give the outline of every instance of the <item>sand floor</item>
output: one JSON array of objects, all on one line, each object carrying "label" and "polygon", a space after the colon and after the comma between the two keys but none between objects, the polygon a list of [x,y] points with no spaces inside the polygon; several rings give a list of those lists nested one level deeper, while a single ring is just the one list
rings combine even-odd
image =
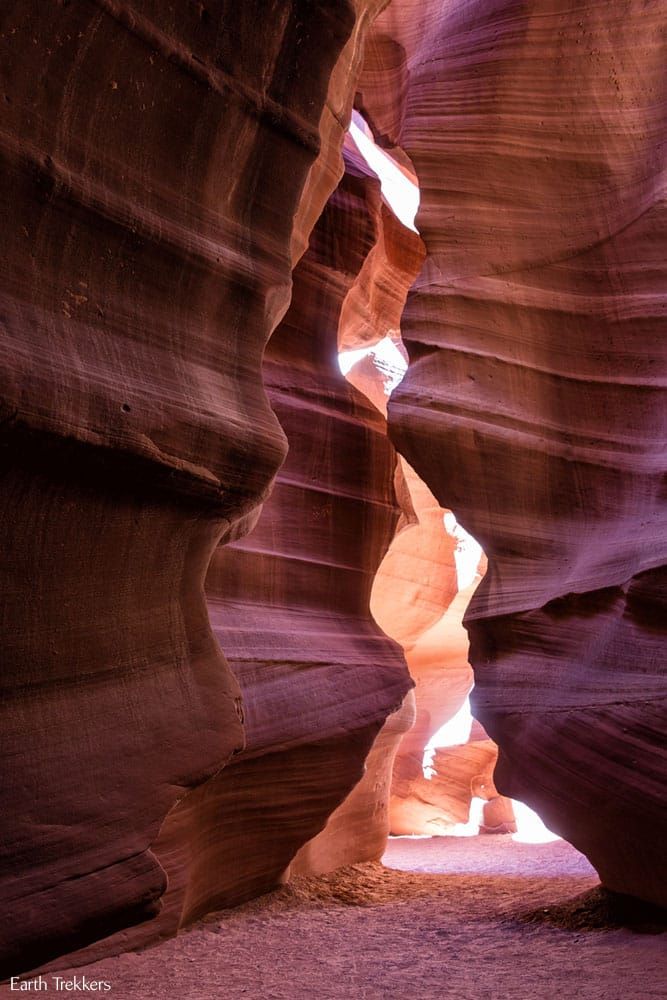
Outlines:
[{"label": "sand floor", "polygon": [[588,861],[563,841],[538,845],[515,844],[508,835],[467,838],[391,839],[383,865],[363,864],[329,876],[300,880],[241,907],[209,917],[175,939],[139,953],[124,954],[71,972],[111,982],[113,1000],[218,1000],[335,1000],[340,997],[367,1000],[494,1000],[507,997],[513,1000],[640,1000],[667,997],[667,936],[626,930],[565,930],[545,922],[529,923],[520,917],[529,911],[544,911],[598,884]]}]

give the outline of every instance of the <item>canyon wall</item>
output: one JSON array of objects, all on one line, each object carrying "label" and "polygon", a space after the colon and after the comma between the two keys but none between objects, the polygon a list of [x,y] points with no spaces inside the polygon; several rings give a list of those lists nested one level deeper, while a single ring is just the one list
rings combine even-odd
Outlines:
[{"label": "canyon wall", "polygon": [[409,298],[401,324],[411,367],[388,407],[392,438],[444,507],[448,505],[488,554],[489,569],[466,614],[475,676],[474,710],[501,750],[495,778],[500,791],[529,803],[553,829],[589,856],[608,888],[666,904],[662,859],[665,828],[665,554],[664,453],[665,177],[665,74],[664,11],[656,1],[587,7],[550,0],[454,2],[405,0],[390,7],[375,24],[357,101],[382,144],[399,144],[414,164],[422,192],[417,224],[429,255]]},{"label": "canyon wall", "polygon": [[[346,178],[340,153],[368,31],[377,16],[356,98],[378,138],[421,183],[419,227],[428,254],[401,319],[411,365],[389,408],[392,440],[431,490],[421,512],[422,524],[449,508],[485,548],[490,567],[468,610],[476,713],[501,750],[495,779],[501,792],[524,800],[591,859],[609,888],[664,903],[664,627],[667,598],[664,509],[664,185],[665,28],[657,0],[585,8],[552,0],[393,0],[299,0],[273,5],[215,0],[178,6],[147,0],[7,1],[0,12],[1,199],[0,404],[2,575],[2,810],[0,814],[0,976],[67,957],[70,962],[155,940],[216,905],[228,905],[274,886],[288,870],[313,871],[380,854],[387,826],[388,766],[413,709],[402,655],[368,616],[372,581],[398,517],[391,487],[395,458],[379,414],[335,372],[335,350],[396,337],[405,291],[420,267],[421,249],[383,207],[378,185],[348,143]],[[450,551],[428,553],[448,571],[420,590],[414,620],[396,621],[398,639],[421,655],[426,676],[452,654],[459,698],[469,682],[461,641],[439,619],[454,602]],[[420,512],[399,474],[404,526],[395,554],[419,532]],[[474,748],[486,776],[489,746]]]},{"label": "canyon wall", "polygon": [[[10,0],[0,11],[2,255],[0,444],[2,448],[2,800],[0,843],[2,971],[15,973],[100,939],[127,944],[157,932],[168,877],[152,846],[174,804],[215,774],[245,745],[240,688],[211,630],[204,599],[204,576],[220,538],[236,538],[252,526],[286,450],[285,437],[268,404],[260,373],[264,344],[288,307],[293,266],[342,171],[340,153],[366,28],[381,2],[234,3],[218,0],[176,8],[153,0],[47,3]],[[381,713],[379,702],[364,720],[369,726]]]},{"label": "canyon wall", "polygon": [[[346,172],[314,229],[308,250],[294,271],[291,307],[268,343],[262,371],[268,397],[289,442],[289,453],[255,529],[245,538],[217,548],[207,575],[206,590],[211,624],[242,690],[246,746],[224,771],[184,799],[168,822],[155,851],[168,850],[173,830],[187,822],[196,833],[177,838],[188,850],[183,921],[220,905],[230,905],[277,884],[299,848],[321,831],[330,815],[363,776],[365,759],[388,714],[393,715],[369,768],[366,793],[358,787],[346,818],[333,820],[326,835],[301,853],[298,871],[330,869],[341,863],[380,858],[386,841],[388,784],[393,749],[405,724],[401,704],[411,684],[400,648],[387,638],[369,615],[370,592],[377,567],[394,532],[398,512],[392,489],[396,455],[387,438],[386,423],[371,404],[344,380],[336,360],[341,308],[370,254],[384,241],[383,213],[378,180],[358,170],[346,155]],[[383,794],[379,794],[377,771],[386,770]]]}]

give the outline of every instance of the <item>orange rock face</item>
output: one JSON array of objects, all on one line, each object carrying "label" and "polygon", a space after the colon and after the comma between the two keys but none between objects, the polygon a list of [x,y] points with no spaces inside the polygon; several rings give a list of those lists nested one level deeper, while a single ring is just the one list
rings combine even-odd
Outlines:
[{"label": "orange rock face", "polygon": [[655,96],[664,84],[665,51],[660,32],[661,4],[640,2],[583,9],[551,2],[447,4],[406,2],[392,5],[377,23],[360,89],[364,111],[379,136],[402,145],[415,166],[422,191],[418,225],[429,256],[408,300],[402,327],[412,364],[388,409],[392,439],[439,499],[483,545],[490,567],[468,610],[475,711],[501,749],[496,781],[500,790],[530,804],[550,826],[588,855],[609,888],[666,903],[667,887],[659,876],[665,821],[664,679],[665,557],[663,351],[659,334],[664,323],[664,115]]}]

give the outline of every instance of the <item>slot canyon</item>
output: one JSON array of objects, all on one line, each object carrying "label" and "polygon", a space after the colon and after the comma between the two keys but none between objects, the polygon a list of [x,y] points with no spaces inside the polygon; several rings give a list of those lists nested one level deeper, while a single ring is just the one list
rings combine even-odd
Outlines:
[{"label": "slot canyon", "polygon": [[576,996],[588,1000],[666,996],[667,848],[666,622],[667,10],[664,0],[246,0],[4,0],[0,8],[0,157],[3,165],[0,281],[1,617],[0,994],[95,991],[126,998],[485,1000],[508,992],[518,1000]]}]

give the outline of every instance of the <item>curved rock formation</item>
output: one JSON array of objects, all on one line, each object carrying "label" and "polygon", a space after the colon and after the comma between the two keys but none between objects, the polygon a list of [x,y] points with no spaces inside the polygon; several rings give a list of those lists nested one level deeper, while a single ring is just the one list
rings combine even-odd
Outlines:
[{"label": "curved rock formation", "polygon": [[400,143],[415,165],[422,194],[417,223],[429,256],[408,300],[401,327],[412,364],[389,409],[392,438],[443,506],[447,504],[488,553],[489,571],[473,600],[467,618],[475,677],[474,709],[501,750],[496,779],[500,791],[529,803],[549,825],[589,856],[608,888],[666,904],[667,887],[660,875],[665,826],[665,649],[664,354],[659,342],[664,320],[664,85],[664,14],[659,3],[631,0],[620,7],[501,0],[456,4],[406,0],[390,7],[377,23],[358,100],[377,135],[387,143]]},{"label": "curved rock formation", "polygon": [[204,575],[218,539],[247,531],[285,453],[284,436],[269,407],[259,373],[264,344],[289,303],[291,270],[341,172],[340,151],[365,30],[382,2],[245,3],[217,0],[175,7],[149,0],[57,4],[11,0],[0,11],[2,94],[2,388],[0,440],[2,446],[3,620],[1,947],[3,969],[14,973],[126,928],[154,921],[167,881],[151,847],[167,814],[182,794],[214,775],[245,742],[239,709],[240,690],[212,634],[203,597]]},{"label": "curved rock formation", "polygon": [[[402,645],[415,686],[414,723],[401,740],[394,763],[389,819],[392,834],[432,834],[468,820],[472,780],[482,767],[479,756],[470,746],[438,753],[439,740],[446,746],[467,740],[467,732],[453,738],[442,729],[463,707],[473,681],[468,660],[468,640],[461,620],[486,564],[478,545],[459,528],[451,512],[442,509],[431,492],[404,459],[400,459],[395,483],[403,512],[397,532],[375,577],[371,598],[371,613],[387,634]],[[418,274],[425,255],[421,239],[385,208],[383,214],[384,239],[373,249],[346,299],[341,315],[340,340],[352,361],[361,350],[363,354],[346,373],[347,380],[360,389],[386,418],[388,398],[404,376],[407,361],[400,334],[400,317],[409,286]],[[382,190],[390,189],[392,209],[406,217],[405,207],[412,199],[385,175]],[[487,784],[497,755],[495,747],[484,734],[487,746],[481,761],[491,761]],[[414,187],[416,179],[404,154],[395,162]],[[383,173],[376,151],[365,151],[371,162]],[[427,774],[423,764],[427,752],[432,758]],[[364,123],[356,113],[352,118],[360,129]],[[385,266],[378,269],[378,260],[386,260]],[[455,770],[450,766],[456,756]]]},{"label": "curved rock formation", "polygon": [[[378,854],[386,831],[388,762],[412,709],[402,657],[367,616],[371,583],[396,517],[390,484],[395,460],[380,418],[335,372],[335,348],[395,339],[405,291],[422,253],[383,209],[377,184],[348,147],[348,174],[327,208],[292,284],[292,272],[344,170],[340,154],[367,31],[386,0],[162,3],[157,0],[5,1],[0,12],[1,277],[2,771],[0,838],[0,977],[68,955],[69,963],[152,940],[207,910],[274,886],[294,856],[301,872]],[[664,318],[664,31],[658,0],[586,7],[554,0],[395,0],[377,23],[356,101],[380,140],[419,178],[423,202],[418,222],[428,255],[401,320],[412,367],[389,407],[393,440],[434,494],[427,520],[448,506],[485,548],[491,565],[468,614],[477,712],[500,749],[498,789],[525,801],[593,860],[608,888],[664,903],[664,624],[666,611],[663,357],[657,345]],[[440,657],[439,611],[455,594],[443,576],[399,630],[407,647]],[[293,447],[261,522],[257,519],[287,448],[260,373],[267,340],[280,323],[263,365],[267,388]],[[489,747],[475,747],[475,772],[486,787]],[[415,538],[420,505],[406,496],[405,517]],[[469,680],[460,650],[456,674]]]},{"label": "curved rock formation", "polygon": [[[299,848],[314,836],[364,773],[364,762],[386,716],[398,710],[411,683],[401,651],[375,624],[368,609],[375,572],[393,534],[397,517],[393,491],[395,453],[387,438],[385,420],[345,380],[337,366],[337,341],[342,303],[383,233],[379,184],[350,165],[314,229],[308,250],[295,270],[291,306],[267,347],[262,373],[269,398],[289,441],[289,453],[256,527],[248,537],[217,549],[207,576],[206,589],[212,627],[239,682],[243,695],[246,747],[227,768],[180,803],[162,833],[157,853],[170,852],[174,829],[188,854],[173,882],[186,879],[181,922],[221,905],[230,905],[276,885]],[[298,870],[328,869],[346,861],[379,859],[387,839],[386,798],[374,790],[365,808],[356,789],[358,818],[335,822],[317,846],[303,853]],[[391,768],[386,732],[374,767]],[[388,725],[394,744],[405,725],[401,713]],[[183,823],[193,828],[187,837],[180,832]]]}]

